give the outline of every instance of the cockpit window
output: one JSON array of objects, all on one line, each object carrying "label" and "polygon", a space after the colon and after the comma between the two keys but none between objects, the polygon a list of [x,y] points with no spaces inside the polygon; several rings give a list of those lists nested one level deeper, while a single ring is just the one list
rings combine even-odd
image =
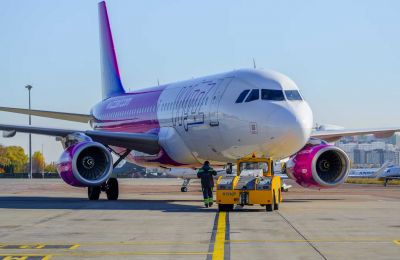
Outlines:
[{"label": "cockpit window", "polygon": [[261,96],[262,100],[282,101],[284,100],[283,90],[278,90],[262,89],[261,92]]},{"label": "cockpit window", "polygon": [[298,91],[299,90],[285,90],[285,94],[288,100],[302,100],[302,99]]},{"label": "cockpit window", "polygon": [[256,100],[260,99],[259,98],[259,89],[253,89],[250,93],[246,100],[244,101],[246,102],[250,102]]},{"label": "cockpit window", "polygon": [[235,103],[242,103],[245,98],[249,92],[250,90],[248,89],[246,90],[245,90],[240,94]]}]

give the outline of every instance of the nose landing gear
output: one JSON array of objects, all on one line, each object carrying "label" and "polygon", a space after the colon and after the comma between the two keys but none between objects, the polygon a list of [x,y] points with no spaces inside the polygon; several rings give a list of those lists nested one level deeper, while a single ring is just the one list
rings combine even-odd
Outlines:
[{"label": "nose landing gear", "polygon": [[184,180],[181,187],[181,192],[187,192],[188,190],[188,186],[190,182],[190,179],[184,179]]}]

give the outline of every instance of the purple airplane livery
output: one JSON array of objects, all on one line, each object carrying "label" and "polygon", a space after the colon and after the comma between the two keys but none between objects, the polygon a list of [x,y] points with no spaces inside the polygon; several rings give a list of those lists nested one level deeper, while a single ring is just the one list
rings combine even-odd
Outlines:
[{"label": "purple airplane livery", "polygon": [[[102,100],[91,109],[90,114],[80,114],[4,107],[0,107],[0,111],[10,112],[80,122],[89,123],[92,129],[87,131],[64,129],[0,124],[0,129],[5,137],[12,137],[18,132],[56,136],[62,143],[64,150],[57,165],[57,170],[64,181],[69,185],[88,188],[88,197],[92,200],[98,200],[102,190],[106,193],[109,200],[117,200],[119,192],[117,179],[112,170],[124,159],[146,167],[160,167],[191,176],[207,159],[214,166],[222,166],[235,163],[237,159],[252,155],[279,160],[289,158],[286,164],[288,176],[304,187],[321,189],[335,187],[343,183],[349,174],[350,162],[348,156],[340,149],[330,144],[344,136],[371,134],[381,137],[391,136],[400,129],[396,128],[357,130],[313,128],[313,115],[310,106],[303,98],[296,84],[288,77],[275,71],[252,69],[242,69],[144,89],[127,93],[122,85],[105,2],[99,2],[99,18],[101,49]],[[112,153],[117,156],[117,160],[113,161]]]}]

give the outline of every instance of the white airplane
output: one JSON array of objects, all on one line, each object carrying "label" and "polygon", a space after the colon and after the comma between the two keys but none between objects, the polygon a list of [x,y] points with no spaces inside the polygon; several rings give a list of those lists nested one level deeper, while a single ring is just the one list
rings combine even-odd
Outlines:
[{"label": "white airplane", "polygon": [[390,165],[392,166],[388,166],[377,178],[381,180],[384,180],[384,184],[385,188],[387,186],[389,181],[392,180],[399,180],[400,178],[400,166],[396,166]]},{"label": "white airplane", "polygon": [[[65,150],[60,157],[57,167],[59,174],[67,184],[82,187],[88,187],[88,197],[92,200],[98,200],[102,190],[106,192],[108,200],[117,200],[119,192],[117,179],[112,175],[113,169],[123,159],[147,167],[180,168],[197,169],[207,160],[215,167],[226,165],[251,154],[273,158],[275,160],[291,157],[286,164],[288,176],[304,187],[321,189],[335,187],[343,183],[348,176],[350,165],[348,157],[341,149],[327,143],[337,140],[344,136],[371,134],[383,137],[390,136],[397,132],[400,128],[393,128],[361,130],[348,130],[342,129],[313,131],[313,114],[309,105],[304,99],[294,81],[279,72],[251,69],[242,69],[144,89],[128,93],[122,86],[105,2],[99,2],[101,54],[102,100],[91,109],[90,114],[78,114],[4,107],[0,107],[0,111],[4,111],[85,123],[89,123],[92,130],[79,130],[6,124],[0,124],[0,130],[5,131],[3,136],[12,137],[18,132],[56,136],[62,143]],[[114,162],[110,153],[114,153],[120,158]]]},{"label": "white airplane", "polygon": [[373,178],[381,180],[385,181],[384,182],[384,186],[388,186],[387,185],[390,180],[400,179],[400,166],[395,166],[390,164],[392,163],[388,161],[383,164],[380,168],[362,169],[354,169],[350,170],[349,175],[349,177],[356,178]]},{"label": "white airplane", "polygon": [[[191,180],[195,180],[198,179],[197,174],[197,170],[188,168],[171,168],[169,169],[165,169],[164,173],[168,176],[176,178],[183,179],[183,182],[181,188],[181,192],[186,192],[188,191],[188,187],[191,181]],[[227,169],[215,169],[218,175],[214,177],[217,178],[220,176],[225,176],[228,174],[226,170]]]},{"label": "white airplane", "polygon": [[[181,192],[186,192],[188,191],[188,187],[191,181],[192,180],[194,180],[198,179],[197,174],[197,170],[193,169],[183,168],[169,168],[171,169],[166,169],[163,171],[167,176],[176,178],[183,179],[183,182],[181,188]],[[221,175],[222,176],[236,175],[237,170],[234,168],[228,170],[224,168],[218,168],[220,169],[215,169],[217,173],[217,174],[214,179],[218,179]],[[284,182],[282,182],[282,191],[283,191],[287,192],[292,186],[293,185],[289,185]],[[288,177],[285,173],[276,172],[275,175],[280,176],[282,180],[287,179],[288,179]],[[247,172],[242,170],[242,172],[246,173]]]}]

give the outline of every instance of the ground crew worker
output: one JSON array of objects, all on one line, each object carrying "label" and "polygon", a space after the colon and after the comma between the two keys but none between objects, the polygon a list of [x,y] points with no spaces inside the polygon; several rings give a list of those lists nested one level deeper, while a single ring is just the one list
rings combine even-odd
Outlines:
[{"label": "ground crew worker", "polygon": [[214,181],[213,176],[217,176],[217,172],[214,169],[210,167],[210,165],[209,161],[205,161],[203,167],[199,169],[198,174],[197,172],[197,177],[201,179],[201,182],[203,195],[205,207],[211,207],[213,203],[213,193]]}]

